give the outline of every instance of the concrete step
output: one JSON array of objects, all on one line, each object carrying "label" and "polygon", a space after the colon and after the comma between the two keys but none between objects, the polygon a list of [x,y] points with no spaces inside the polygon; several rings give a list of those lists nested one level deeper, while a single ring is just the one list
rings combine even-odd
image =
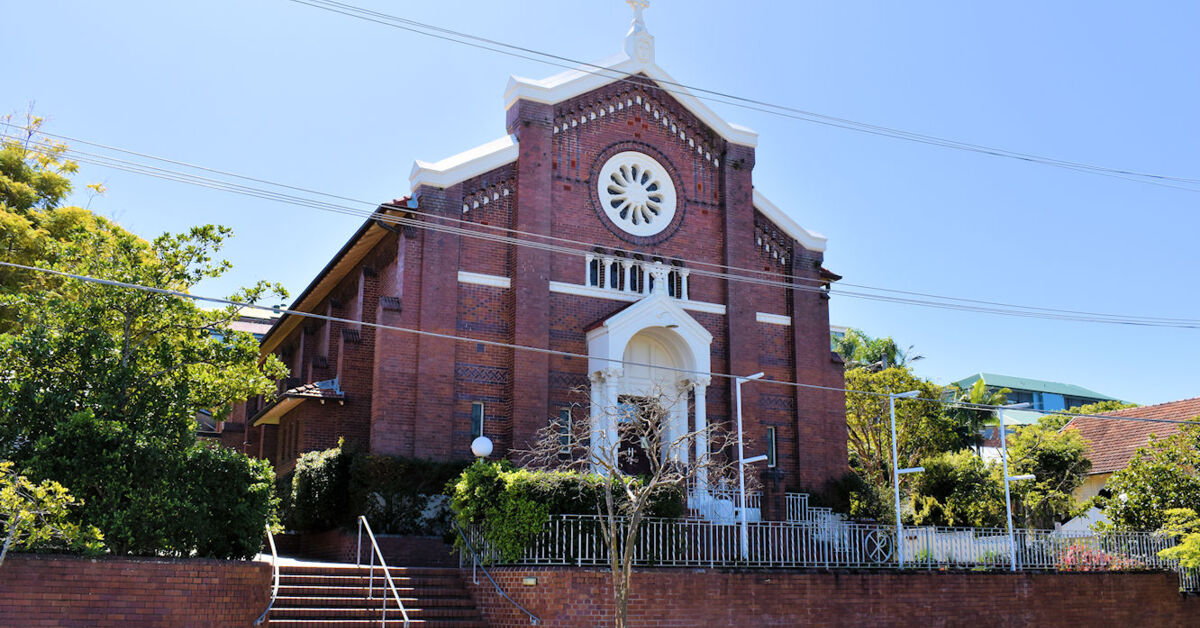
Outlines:
[{"label": "concrete step", "polygon": [[[313,607],[323,608],[342,607],[356,607],[379,608],[386,598],[389,609],[397,607],[395,597],[380,598],[377,590],[374,597],[356,597],[282,596],[277,598],[274,608]],[[400,602],[404,604],[405,608],[413,608],[420,606],[427,608],[467,608],[474,609],[474,602],[470,597],[456,597],[428,598],[401,597]]]},{"label": "concrete step", "polygon": [[[324,619],[310,619],[282,620],[272,619],[270,623],[271,628],[343,628],[370,627],[403,628],[404,624],[403,619],[393,619],[389,617],[385,623],[377,617],[373,619],[330,620]],[[481,620],[451,619],[411,619],[409,628],[488,628],[487,624]]]},{"label": "concrete step", "polygon": [[[375,587],[371,588],[366,586],[300,585],[281,584],[279,591],[279,596],[298,597],[322,597],[335,598],[340,597],[361,598],[366,597],[369,593],[377,597],[380,596],[380,587],[377,582]],[[396,592],[403,598],[417,597],[430,600],[446,598],[469,597],[465,589],[457,586],[422,586],[416,587],[397,585]]]},{"label": "concrete step", "polygon": [[[321,619],[325,620],[342,619],[362,619],[379,618],[381,614],[381,606],[364,607],[274,607],[271,612],[271,621],[273,625],[276,620],[303,619]],[[410,619],[430,619],[434,618],[455,619],[474,619],[478,616],[473,606],[456,608],[406,607],[405,609]],[[388,609],[388,616],[402,617],[399,610],[394,606]]]}]

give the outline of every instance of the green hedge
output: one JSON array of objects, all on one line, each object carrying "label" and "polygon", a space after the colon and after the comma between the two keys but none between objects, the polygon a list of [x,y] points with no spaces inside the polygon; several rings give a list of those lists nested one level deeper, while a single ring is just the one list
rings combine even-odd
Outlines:
[{"label": "green hedge", "polygon": [[[499,553],[501,560],[510,561],[518,558],[529,541],[541,530],[551,515],[560,514],[590,515],[605,512],[604,476],[574,472],[552,472],[517,469],[507,461],[491,462],[479,461],[469,467],[447,489],[451,495],[450,507],[459,525],[479,529],[490,547]],[[685,512],[682,488],[664,486],[652,499],[645,512],[648,517],[680,518]],[[625,511],[630,505],[622,490],[614,490],[619,513]]]},{"label": "green hedge", "polygon": [[359,515],[365,515],[377,534],[443,534],[447,532],[448,511],[443,490],[447,483],[461,473],[468,462],[440,462],[400,457],[372,455],[339,446],[328,450],[305,453],[298,460],[294,471],[281,485],[283,497],[283,523],[289,529],[297,531],[318,531],[353,526]]}]

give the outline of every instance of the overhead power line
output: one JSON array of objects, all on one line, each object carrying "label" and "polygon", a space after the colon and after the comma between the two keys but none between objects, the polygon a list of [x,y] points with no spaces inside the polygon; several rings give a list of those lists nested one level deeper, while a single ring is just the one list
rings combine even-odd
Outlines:
[{"label": "overhead power line", "polygon": [[[133,283],[94,277],[51,269],[0,261],[0,266],[52,275],[109,287],[128,289],[240,308],[252,309],[325,321],[349,324],[415,335],[558,356],[602,361],[612,364],[652,368],[696,376],[706,376],[734,380],[745,377],[733,374],[694,370],[615,358],[610,358],[504,342],[454,335],[295,310],[196,294]],[[755,380],[761,384],[865,395],[886,398],[890,394],[874,391],[866,391],[774,379]],[[1032,409],[1028,411],[1049,415],[1154,423],[1183,424],[1198,424],[1194,419],[1190,421],[1155,418],[1078,414]],[[909,400],[930,402],[956,407],[983,410],[1004,410],[1005,406],[954,401],[935,398],[913,397]]]},{"label": "overhead power line", "polygon": [[[1200,179],[1159,174],[1053,158],[995,147],[965,142],[837,117],[687,84],[656,79],[655,83],[666,92],[676,94],[685,93],[701,99],[787,118],[874,135],[980,154],[1017,160],[1199,193]],[[614,81],[642,85],[641,81],[616,72],[607,67],[535,49],[450,29],[333,0],[289,0],[295,3],[418,34],[500,54],[608,78]]]},{"label": "overhead power line", "polygon": [[[31,151],[63,150],[78,161],[173,181],[334,213],[366,218],[372,217],[383,222],[510,245],[528,247],[582,257],[591,254],[595,244],[533,234],[447,217],[389,204],[382,205],[186,163],[58,135],[45,134],[125,153],[291,190],[362,204],[362,209],[241,184],[61,146],[32,142]],[[1200,319],[1127,315],[1077,311],[967,299],[854,284],[843,285],[892,294],[880,294],[835,288],[829,293],[838,296],[949,310],[1051,320],[1194,329],[1200,327]],[[819,285],[803,285],[786,281],[784,275],[687,259],[680,260],[690,264],[728,269],[732,272],[709,271],[702,268],[688,268],[691,274],[772,287],[811,292],[823,290]],[[439,221],[460,224],[436,224],[401,216],[382,215],[367,207],[380,207]],[[521,234],[522,238],[496,233],[484,233],[480,229]],[[585,247],[575,248],[553,244],[553,240]]]}]

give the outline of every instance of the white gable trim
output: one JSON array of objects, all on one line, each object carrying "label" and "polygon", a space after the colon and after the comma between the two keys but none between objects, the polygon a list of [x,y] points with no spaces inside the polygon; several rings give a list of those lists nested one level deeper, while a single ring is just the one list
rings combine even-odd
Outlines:
[{"label": "white gable trim", "polygon": [[591,65],[582,66],[539,80],[515,76],[510,77],[505,93],[506,111],[518,100],[526,100],[547,104],[555,104],[599,88],[634,74],[643,73],[657,82],[688,110],[729,142],[752,147],[757,146],[758,136],[756,132],[746,127],[726,122],[656,64],[652,62],[642,63],[623,53]]},{"label": "white gable trim", "polygon": [[445,188],[475,176],[481,175],[496,168],[517,160],[519,149],[517,138],[512,135],[506,135],[498,139],[434,163],[419,160],[415,161],[410,176],[410,187],[415,191],[421,184],[437,188]]},{"label": "white gable trim", "polygon": [[753,192],[753,206],[777,226],[807,249],[818,252],[825,252],[827,244],[827,239],[824,235],[805,229],[797,223],[756,189]]}]

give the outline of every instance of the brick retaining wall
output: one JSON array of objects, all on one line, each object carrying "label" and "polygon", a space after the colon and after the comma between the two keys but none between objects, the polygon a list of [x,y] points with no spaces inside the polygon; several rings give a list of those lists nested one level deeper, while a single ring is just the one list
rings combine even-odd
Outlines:
[{"label": "brick retaining wall", "polygon": [[[1061,574],[845,572],[841,573],[661,569],[636,572],[628,622],[633,627],[734,626],[969,626],[976,628],[991,626],[1142,626],[1167,627],[1200,626],[1200,599],[1179,594],[1177,575],[1168,573],[1077,573]],[[604,570],[572,568],[495,568],[490,571],[506,591],[550,627],[612,625],[612,597],[609,573]],[[482,573],[479,585],[469,585],[479,607],[493,628],[527,626],[530,620],[497,595]],[[537,586],[522,586],[523,577],[537,577]]]},{"label": "brick retaining wall", "polygon": [[188,559],[104,558],[94,560],[70,556],[9,554],[0,568],[0,626],[50,626],[129,627],[133,626],[210,627],[248,627],[267,606],[271,582],[270,563],[261,562]]}]

